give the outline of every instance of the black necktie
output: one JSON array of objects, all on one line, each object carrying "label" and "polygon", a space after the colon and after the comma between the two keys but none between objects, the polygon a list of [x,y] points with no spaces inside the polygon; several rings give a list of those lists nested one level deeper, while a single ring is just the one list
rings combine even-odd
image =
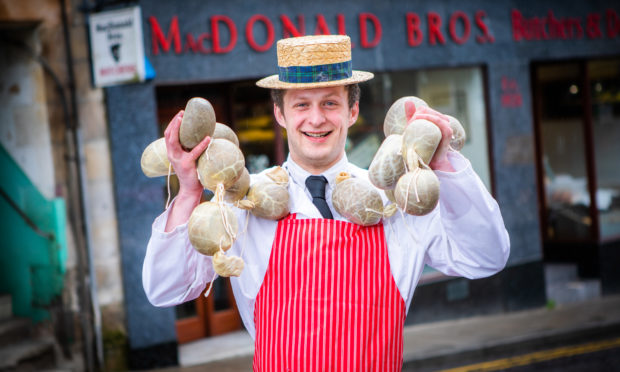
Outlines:
[{"label": "black necktie", "polygon": [[313,198],[313,203],[317,208],[320,212],[323,218],[329,219],[333,219],[333,216],[325,199],[325,187],[327,183],[327,179],[323,176],[313,176],[308,177],[305,182],[308,189]]}]

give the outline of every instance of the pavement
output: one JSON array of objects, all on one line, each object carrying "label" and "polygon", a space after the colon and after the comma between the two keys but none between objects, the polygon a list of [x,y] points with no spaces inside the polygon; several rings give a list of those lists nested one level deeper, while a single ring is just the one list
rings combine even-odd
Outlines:
[{"label": "pavement", "polygon": [[[404,371],[430,371],[478,362],[482,359],[496,359],[520,353],[530,352],[559,346],[612,338],[620,336],[620,295],[592,298],[582,301],[516,312],[429,323],[404,327]],[[180,348],[180,367],[161,369],[156,371],[177,372],[218,371],[227,372],[251,370],[253,349],[252,339],[243,331],[220,337],[207,339],[185,345]]]},{"label": "pavement", "polygon": [[403,371],[414,370],[419,371],[434,370],[473,363],[489,357],[496,359],[520,353],[524,353],[566,345],[620,336],[620,295],[558,306],[554,308],[545,308],[488,316],[484,316],[413,326],[405,329],[404,363]]}]

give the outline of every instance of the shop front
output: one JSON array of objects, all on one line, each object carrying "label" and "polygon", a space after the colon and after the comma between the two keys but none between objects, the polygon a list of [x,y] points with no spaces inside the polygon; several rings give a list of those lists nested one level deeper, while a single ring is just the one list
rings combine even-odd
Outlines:
[{"label": "shop front", "polygon": [[[585,275],[598,276],[611,292],[618,279],[604,280],[609,274],[599,260],[618,258],[618,214],[620,199],[620,182],[614,165],[620,157],[619,139],[620,7],[612,2],[594,1],[568,7],[561,1],[495,3],[442,1],[420,4],[403,1],[375,2],[324,1],[284,3],[278,1],[205,3],[200,1],[170,2],[154,0],[141,2],[145,51],[156,72],[156,78],[146,83],[106,88],[127,315],[132,364],[135,368],[176,363],[177,344],[241,328],[228,281],[217,280],[212,296],[175,308],[155,308],[147,301],[141,286],[141,266],[153,219],[162,212],[166,201],[166,181],[144,178],[138,162],[143,148],[161,135],[170,118],[192,97],[201,96],[213,103],[218,121],[229,125],[237,132],[249,171],[256,172],[286,160],[286,134],[274,121],[269,92],[253,85],[258,78],[276,73],[275,41],[283,37],[312,34],[347,33],[353,41],[353,68],[375,72],[375,79],[361,85],[360,118],[351,129],[346,148],[349,161],[367,168],[383,138],[383,119],[388,108],[399,97],[416,94],[438,110],[461,119],[469,136],[463,152],[500,204],[511,239],[511,255],[507,269],[490,278],[473,281],[448,278],[428,268],[415,294],[407,324],[515,310],[545,305],[544,262],[550,260],[592,261],[590,265],[581,264]],[[562,198],[564,184],[581,194]]]},{"label": "shop front", "polygon": [[541,215],[541,228],[545,260],[577,262],[580,275],[584,277],[601,277],[602,293],[616,293],[620,288],[620,277],[616,272],[620,242],[620,177],[618,173],[618,160],[620,156],[620,147],[614,142],[620,139],[620,58],[581,58],[576,60],[533,63],[532,72],[534,103],[534,115],[536,126],[539,195],[542,202]]}]

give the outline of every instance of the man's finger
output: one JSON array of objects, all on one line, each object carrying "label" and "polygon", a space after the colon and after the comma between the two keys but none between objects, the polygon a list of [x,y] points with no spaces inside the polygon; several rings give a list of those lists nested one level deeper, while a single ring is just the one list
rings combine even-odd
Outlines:
[{"label": "man's finger", "polygon": [[405,103],[405,107],[406,121],[407,123],[411,121],[416,111],[416,107],[413,101],[406,101]]},{"label": "man's finger", "polygon": [[425,114],[427,113],[422,114],[418,113],[416,116],[416,119],[423,119],[431,122],[435,124],[439,128],[442,135],[442,141],[450,141],[452,137],[452,130],[449,124],[449,119],[445,115],[441,114]]},{"label": "man's finger", "polygon": [[192,149],[190,153],[193,160],[194,159],[195,160],[205,151],[211,140],[211,136],[206,136],[203,140]]},{"label": "man's finger", "polygon": [[449,129],[449,119],[443,115],[430,114],[422,113],[423,114],[417,113],[419,114],[415,115],[415,119],[423,119],[432,122],[441,127],[447,126]]},{"label": "man's finger", "polygon": [[183,112],[181,109],[175,116],[171,121],[168,126],[165,134],[166,140],[168,144],[173,145],[179,142],[179,130],[182,120]]},{"label": "man's finger", "polygon": [[441,117],[442,119],[449,120],[449,118],[444,114],[430,107],[424,106],[422,106],[416,110],[416,117],[423,114],[431,115],[435,115]]},{"label": "man's finger", "polygon": [[178,116],[182,114],[183,111],[181,110],[173,117],[166,128],[164,132],[164,136],[168,136],[172,129],[174,123]]}]

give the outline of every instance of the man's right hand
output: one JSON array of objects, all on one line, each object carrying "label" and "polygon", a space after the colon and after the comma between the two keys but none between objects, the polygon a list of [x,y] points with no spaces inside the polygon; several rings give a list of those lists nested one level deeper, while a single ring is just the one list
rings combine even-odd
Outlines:
[{"label": "man's right hand", "polygon": [[450,142],[452,138],[452,130],[449,124],[449,120],[447,116],[429,107],[423,106],[417,109],[412,101],[407,101],[405,104],[405,112],[408,123],[417,119],[423,119],[434,123],[440,130],[442,138],[433,156],[428,165],[431,169],[449,172],[453,172],[455,171],[447,156]]},{"label": "man's right hand", "polygon": [[200,155],[204,152],[211,140],[209,136],[205,137],[200,143],[190,151],[185,151],[182,147],[179,141],[179,130],[184,112],[181,110],[176,114],[167,127],[164,133],[168,157],[172,167],[179,181],[179,191],[169,215],[165,230],[170,231],[180,224],[187,222],[192,211],[199,203],[203,191],[203,187],[198,178],[196,168],[196,162]]}]

